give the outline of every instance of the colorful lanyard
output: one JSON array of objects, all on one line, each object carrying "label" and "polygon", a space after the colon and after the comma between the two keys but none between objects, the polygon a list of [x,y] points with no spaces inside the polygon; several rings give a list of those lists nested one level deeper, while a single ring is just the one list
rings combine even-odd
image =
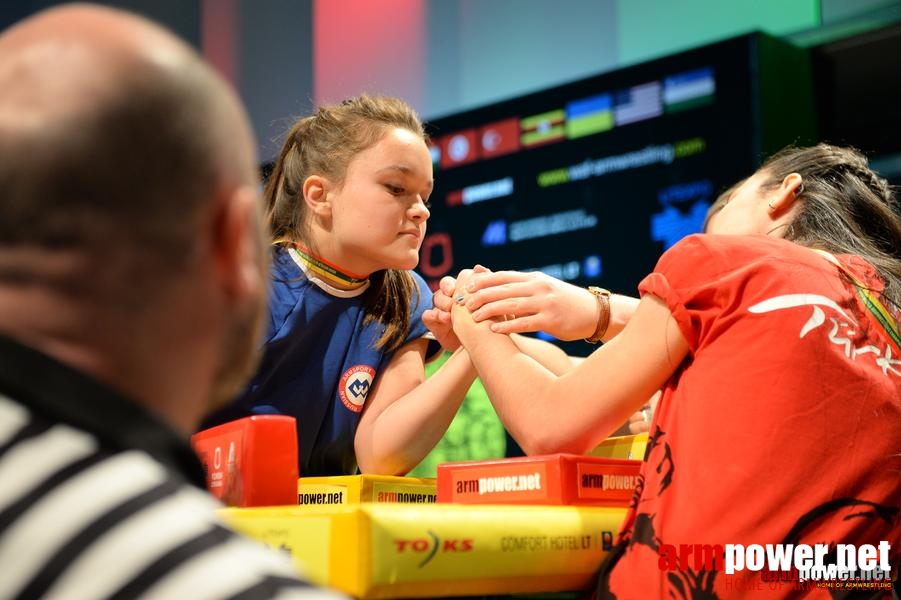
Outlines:
[{"label": "colorful lanyard", "polygon": [[892,314],[879,299],[875,293],[871,290],[835,257],[832,253],[817,249],[812,249],[834,264],[852,280],[860,298],[864,305],[870,312],[874,318],[884,329],[897,348],[901,352],[901,332],[897,321]]},{"label": "colorful lanyard", "polygon": [[320,258],[313,256],[306,248],[299,244],[294,244],[297,253],[310,269],[324,277],[339,281],[352,286],[358,286],[368,281],[368,277],[362,277],[345,272],[333,265]]}]

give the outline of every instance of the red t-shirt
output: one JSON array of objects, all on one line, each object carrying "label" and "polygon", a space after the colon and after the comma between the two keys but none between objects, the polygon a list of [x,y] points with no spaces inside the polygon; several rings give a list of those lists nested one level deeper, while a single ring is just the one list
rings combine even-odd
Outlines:
[{"label": "red t-shirt", "polygon": [[[691,351],[665,388],[654,417],[640,485],[620,536],[619,547],[602,569],[598,596],[605,598],[730,598],[745,595],[783,597],[805,595],[790,583],[775,585],[748,568],[731,575],[703,570],[692,553],[684,562],[661,561],[661,555],[684,551],[683,545],[713,545],[792,544],[890,544],[892,564],[897,564],[901,546],[901,354],[860,301],[854,285],[826,258],[797,244],[763,236],[692,235],[663,254],[655,270],[638,286],[642,294],[653,294],[666,302]],[[879,291],[883,285],[871,266],[857,257],[837,257],[856,277]],[[812,597],[830,598],[828,590],[818,589]]]}]

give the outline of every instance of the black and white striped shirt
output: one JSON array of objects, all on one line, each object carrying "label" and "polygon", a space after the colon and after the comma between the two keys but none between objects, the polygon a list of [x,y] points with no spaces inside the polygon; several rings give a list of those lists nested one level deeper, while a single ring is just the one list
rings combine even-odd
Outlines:
[{"label": "black and white striped shirt", "polygon": [[156,598],[168,600],[283,598],[330,600],[341,597],[301,581],[288,558],[232,531],[217,516],[218,503],[204,491],[201,467],[188,444],[149,413],[96,382],[40,354],[0,336],[0,599],[59,599]]}]

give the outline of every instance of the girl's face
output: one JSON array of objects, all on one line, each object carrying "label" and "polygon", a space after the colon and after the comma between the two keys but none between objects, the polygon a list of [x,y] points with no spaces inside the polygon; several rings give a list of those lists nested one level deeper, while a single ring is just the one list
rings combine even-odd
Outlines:
[{"label": "girl's face", "polygon": [[768,216],[768,204],[771,195],[774,191],[764,192],[760,187],[767,179],[767,173],[757,172],[743,182],[733,190],[723,206],[710,218],[706,231],[713,234],[749,235],[756,234],[765,234],[772,228],[772,221]]},{"label": "girl's face", "polygon": [[349,163],[343,185],[329,191],[329,198],[332,209],[331,232],[328,240],[322,247],[331,249],[327,258],[355,274],[366,275],[381,269],[412,269],[418,264],[420,247],[426,231],[426,222],[430,215],[427,202],[433,188],[433,173],[431,156],[423,139],[414,133],[402,128],[393,128],[377,143],[359,154]]}]

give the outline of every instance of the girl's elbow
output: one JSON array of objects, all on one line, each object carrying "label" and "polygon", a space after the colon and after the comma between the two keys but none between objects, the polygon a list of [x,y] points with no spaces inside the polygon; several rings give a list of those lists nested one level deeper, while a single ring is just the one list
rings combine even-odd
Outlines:
[{"label": "girl's elbow", "polygon": [[363,474],[393,476],[405,476],[415,465],[409,466],[407,462],[397,457],[358,456],[357,461],[359,470]]},{"label": "girl's elbow", "polygon": [[521,441],[518,437],[517,441],[527,455],[544,455],[564,453],[571,454],[583,454],[592,449],[592,446],[577,438],[563,435],[560,431],[546,431],[534,432],[530,435],[522,437]]}]

